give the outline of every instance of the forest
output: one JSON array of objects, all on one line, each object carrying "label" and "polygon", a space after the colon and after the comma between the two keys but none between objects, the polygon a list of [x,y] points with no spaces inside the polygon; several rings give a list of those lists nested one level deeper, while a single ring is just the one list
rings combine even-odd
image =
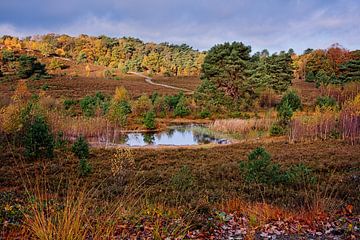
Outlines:
[{"label": "forest", "polygon": [[76,37],[65,35],[48,34],[22,38],[5,35],[0,38],[0,211],[1,239],[255,239],[357,239],[360,235],[360,161],[360,50],[350,50],[337,43],[318,49],[308,49],[298,54],[292,49],[271,53],[266,49],[254,53],[251,46],[239,41],[218,43],[206,51],[195,50],[187,44],[153,43],[130,37],[115,38],[111,37],[80,35]]}]

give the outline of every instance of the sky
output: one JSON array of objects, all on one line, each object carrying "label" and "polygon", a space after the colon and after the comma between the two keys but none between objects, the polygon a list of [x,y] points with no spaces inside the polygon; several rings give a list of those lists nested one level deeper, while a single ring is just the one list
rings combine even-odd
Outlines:
[{"label": "sky", "polygon": [[239,41],[252,46],[253,52],[268,49],[271,53],[292,48],[299,54],[308,48],[326,48],[335,43],[339,43],[349,50],[360,49],[360,0],[96,0],[0,0],[0,35],[9,35],[21,37],[50,33],[67,34],[73,36],[84,34],[95,36],[106,35],[113,37],[129,36],[139,38],[146,42],[168,42],[176,44],[186,43],[196,49],[203,50],[210,49],[213,45],[225,42]]}]

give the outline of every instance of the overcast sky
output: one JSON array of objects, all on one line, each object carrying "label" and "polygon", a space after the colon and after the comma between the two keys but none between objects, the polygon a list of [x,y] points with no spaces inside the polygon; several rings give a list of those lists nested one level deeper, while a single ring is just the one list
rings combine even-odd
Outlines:
[{"label": "overcast sky", "polygon": [[139,38],[145,41],[179,43],[187,43],[196,49],[207,50],[215,44],[227,41],[240,41],[252,46],[254,51],[267,48],[272,52],[293,48],[298,53],[307,48],[327,48],[333,43],[339,43],[349,49],[360,49],[360,0],[146,0],[10,0],[0,0],[0,35],[13,35],[22,37],[31,35],[49,33],[63,33],[76,36],[82,33],[97,36],[103,34],[114,37],[130,36]]}]

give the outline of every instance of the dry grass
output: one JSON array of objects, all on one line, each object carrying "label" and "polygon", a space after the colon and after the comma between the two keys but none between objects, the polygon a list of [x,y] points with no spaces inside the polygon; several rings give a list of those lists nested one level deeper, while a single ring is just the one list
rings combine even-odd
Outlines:
[{"label": "dry grass", "polygon": [[232,134],[241,134],[246,135],[250,133],[252,131],[268,131],[272,124],[274,123],[275,119],[271,118],[272,117],[265,116],[264,118],[256,119],[231,119],[215,120],[214,123],[209,126],[211,130]]}]

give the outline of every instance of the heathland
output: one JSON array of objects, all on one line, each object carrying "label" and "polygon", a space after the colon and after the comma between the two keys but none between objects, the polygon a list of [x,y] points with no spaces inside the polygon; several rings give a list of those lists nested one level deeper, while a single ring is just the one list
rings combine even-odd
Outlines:
[{"label": "heathland", "polygon": [[[173,239],[286,238],[355,239],[359,237],[360,187],[360,50],[350,51],[338,44],[322,49],[309,49],[298,55],[291,49],[272,54],[265,50],[253,54],[251,47],[239,42],[219,44],[207,51],[198,51],[187,45],[145,43],[139,39],[59,35],[49,34],[23,39],[7,36],[0,38],[0,208],[1,238],[70,239]],[[178,124],[200,124],[205,127],[200,134],[229,139],[225,144],[202,144],[190,146],[153,145],[153,134]],[[125,141],[127,132],[141,132],[147,147],[130,147],[118,142]],[[104,138],[113,144],[100,145]],[[115,136],[121,140],[110,141]]]}]

